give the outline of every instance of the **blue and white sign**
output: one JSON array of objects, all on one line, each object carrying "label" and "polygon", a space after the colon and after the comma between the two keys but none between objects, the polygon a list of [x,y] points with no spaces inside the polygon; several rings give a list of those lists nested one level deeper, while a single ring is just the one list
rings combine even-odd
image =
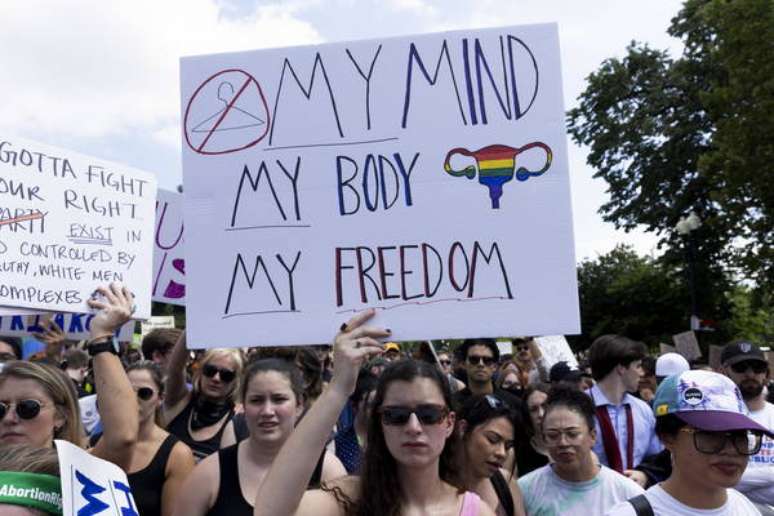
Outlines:
[{"label": "blue and white sign", "polygon": [[66,441],[55,440],[60,464],[63,512],[64,516],[139,516],[125,472],[116,465],[93,456],[84,450]]}]

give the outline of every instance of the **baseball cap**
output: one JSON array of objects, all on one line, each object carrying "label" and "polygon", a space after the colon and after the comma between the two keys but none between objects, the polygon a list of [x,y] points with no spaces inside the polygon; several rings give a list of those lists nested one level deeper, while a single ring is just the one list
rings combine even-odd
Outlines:
[{"label": "baseball cap", "polygon": [[398,344],[394,342],[387,342],[384,347],[384,351],[396,351],[400,352],[400,348]]},{"label": "baseball cap", "polygon": [[557,383],[563,381],[577,381],[581,379],[582,373],[579,369],[572,367],[565,361],[560,361],[552,366],[549,373],[549,379],[551,383]]},{"label": "baseball cap", "polygon": [[724,347],[721,353],[721,364],[729,366],[744,361],[756,361],[768,363],[763,353],[758,346],[746,341],[737,341],[728,344]]},{"label": "baseball cap", "polygon": [[774,434],[748,417],[749,412],[739,390],[732,380],[725,376],[714,372],[699,370],[688,370],[676,375],[669,376],[658,387],[653,403],[655,416],[673,414],[686,423],[700,430],[713,431],[758,430],[773,438]]},{"label": "baseball cap", "polygon": [[658,358],[656,362],[655,373],[655,377],[666,377],[681,373],[690,369],[690,366],[687,360],[681,355],[677,353],[665,353]]}]

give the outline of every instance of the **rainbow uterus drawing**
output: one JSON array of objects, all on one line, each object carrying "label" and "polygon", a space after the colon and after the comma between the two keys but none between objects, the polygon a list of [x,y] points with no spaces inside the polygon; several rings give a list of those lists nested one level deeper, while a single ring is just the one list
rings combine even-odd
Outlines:
[{"label": "rainbow uterus drawing", "polygon": [[[463,148],[454,148],[447,153],[444,163],[444,171],[454,177],[465,177],[473,180],[478,174],[478,182],[488,188],[490,198],[493,209],[499,209],[504,184],[512,180],[515,174],[517,180],[521,182],[525,181],[532,177],[540,176],[550,168],[552,161],[552,149],[542,142],[533,142],[518,148],[500,144],[490,145],[473,151]],[[517,155],[533,148],[539,148],[546,152],[546,161],[541,169],[532,171],[524,167],[515,168]],[[450,162],[455,155],[473,158],[476,163],[467,166],[460,170],[453,169]]]}]

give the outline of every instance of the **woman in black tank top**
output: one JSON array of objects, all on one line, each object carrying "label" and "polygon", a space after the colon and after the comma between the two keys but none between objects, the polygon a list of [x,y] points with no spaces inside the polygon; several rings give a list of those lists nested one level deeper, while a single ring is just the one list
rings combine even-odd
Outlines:
[{"label": "woman in black tank top", "polygon": [[185,344],[185,333],[183,333],[171,351],[165,384],[164,415],[167,430],[189,446],[193,452],[197,462],[220,448],[221,438],[234,413],[234,401],[243,365],[242,351],[235,349],[217,348],[208,350],[198,362],[198,367],[193,376],[193,389],[189,393],[185,381],[185,370],[188,357],[188,351]]},{"label": "woman in black tank top", "polygon": [[191,449],[157,425],[156,419],[163,395],[162,373],[158,367],[148,360],[131,365],[127,370],[129,381],[137,395],[139,407],[139,426],[138,441],[127,474],[130,485],[140,516],[171,516],[182,483],[195,466]]},{"label": "woman in black tank top", "polygon": [[[292,432],[296,422],[303,409],[303,380],[295,365],[284,360],[272,358],[253,361],[246,369],[241,385],[241,396],[249,437],[235,445],[223,449],[202,461],[185,483],[174,514],[181,516],[253,516],[253,505],[258,489],[278,452]],[[320,482],[347,475],[343,465],[331,454],[324,452],[321,456],[298,458],[316,462],[315,474],[309,484],[309,488],[318,487]]]},{"label": "woman in black tank top", "polygon": [[521,516],[525,514],[521,493],[513,475],[502,469],[509,452],[513,451],[515,430],[522,427],[520,412],[512,408],[496,396],[491,394],[473,396],[466,400],[457,414],[457,425],[456,432],[459,443],[456,456],[458,481],[463,487],[478,494],[496,512],[497,516]]}]

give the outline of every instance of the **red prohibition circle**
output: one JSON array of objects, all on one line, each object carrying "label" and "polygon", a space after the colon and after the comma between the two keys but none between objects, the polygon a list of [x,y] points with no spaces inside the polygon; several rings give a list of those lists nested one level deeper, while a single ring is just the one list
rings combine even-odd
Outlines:
[{"label": "red prohibition circle", "polygon": [[[267,102],[261,87],[257,80],[251,75],[243,70],[234,68],[223,70],[211,76],[207,79],[195,90],[186,107],[184,118],[184,133],[187,144],[194,152],[205,155],[217,155],[235,152],[251,147],[261,141],[268,133],[271,123],[269,110]],[[205,146],[208,142],[211,136],[216,130],[238,98],[247,88],[250,84],[254,84],[257,89],[261,99],[266,117],[265,129],[261,135],[256,139],[242,146],[236,148],[214,151],[209,151],[205,150]],[[212,81],[225,74],[235,72],[245,75],[245,82],[235,94],[224,110],[219,119],[213,126],[203,141],[198,147],[193,144],[189,137],[188,120],[191,107],[201,90]]]}]

